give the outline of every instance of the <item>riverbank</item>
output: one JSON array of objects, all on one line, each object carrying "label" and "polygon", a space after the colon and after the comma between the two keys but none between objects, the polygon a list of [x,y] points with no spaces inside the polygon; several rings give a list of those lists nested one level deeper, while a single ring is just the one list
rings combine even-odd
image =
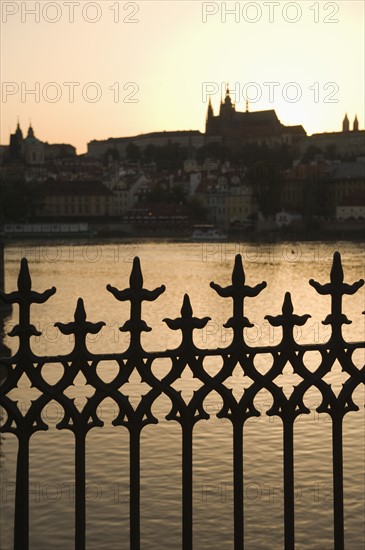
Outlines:
[{"label": "riverbank", "polygon": [[[193,242],[193,227],[188,225],[168,226],[161,224],[129,224],[114,222],[106,222],[102,223],[90,223],[85,231],[25,231],[4,232],[0,233],[0,243],[16,243],[25,241],[44,242],[103,242],[113,240],[121,240],[131,242],[137,240],[170,240],[180,242]],[[308,229],[301,224],[279,227],[271,220],[257,222],[254,227],[246,228],[237,228],[226,230],[227,242],[241,241],[246,242],[273,242],[302,240],[307,241],[319,240],[332,241],[340,240],[357,241],[363,241],[365,236],[365,221],[355,221],[339,222],[335,221],[323,222]]]}]

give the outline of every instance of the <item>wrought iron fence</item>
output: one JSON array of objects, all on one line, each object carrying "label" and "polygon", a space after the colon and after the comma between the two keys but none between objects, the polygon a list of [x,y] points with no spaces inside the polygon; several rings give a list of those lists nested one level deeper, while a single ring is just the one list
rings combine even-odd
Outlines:
[{"label": "wrought iron fence", "polygon": [[[49,429],[41,413],[53,399],[62,407],[63,419],[56,425],[59,430],[71,430],[75,439],[75,549],[85,549],[86,494],[85,489],[85,443],[88,432],[104,423],[98,415],[98,406],[107,397],[115,401],[118,413],[113,422],[114,426],[124,426],[129,431],[130,489],[130,548],[136,550],[140,549],[140,439],[143,428],[159,421],[152,412],[152,405],[163,393],[171,400],[171,409],[166,419],[180,424],[182,432],[182,546],[184,550],[193,549],[193,431],[196,423],[210,417],[202,404],[211,391],[218,392],[223,404],[216,417],[230,420],[233,432],[234,550],[244,549],[244,479],[243,458],[244,425],[249,418],[262,415],[254,403],[255,396],[264,388],[270,393],[274,402],[265,414],[280,417],[283,427],[284,537],[286,550],[294,549],[294,421],[300,415],[310,413],[304,402],[304,397],[309,388],[318,388],[322,400],[316,411],[330,415],[332,427],[334,550],[344,549],[343,449],[342,440],[343,420],[346,414],[360,409],[353,399],[354,390],[365,381],[365,367],[357,368],[353,359],[354,350],[365,347],[364,341],[347,343],[342,332],[342,325],[352,323],[342,311],[343,296],[354,294],[364,283],[363,279],[348,285],[344,281],[340,255],[337,251],[334,255],[329,284],[321,284],[311,279],[309,283],[319,294],[331,296],[331,311],[322,323],[331,327],[331,336],[326,343],[300,344],[295,339],[294,328],[305,324],[310,315],[294,313],[290,292],[286,293],[281,314],[265,316],[272,326],[281,327],[282,337],[280,343],[269,346],[250,346],[245,340],[244,328],[253,326],[245,315],[245,299],[257,296],[266,286],[265,281],[253,287],[246,285],[241,256],[236,255],[231,284],[225,287],[212,282],[211,286],[221,298],[233,300],[233,313],[224,326],[233,329],[232,341],[225,348],[201,349],[194,343],[194,330],[204,328],[210,319],[194,317],[189,297],[185,294],[180,316],[175,319],[163,319],[170,329],[181,331],[181,343],[176,349],[153,352],[144,351],[141,341],[141,332],[152,330],[142,318],[142,303],[156,300],[165,290],[164,285],[151,291],[144,288],[139,259],[135,257],[128,288],[121,290],[108,285],[107,289],[117,300],[130,302],[130,317],[119,330],[130,333],[129,348],[118,354],[93,354],[87,349],[86,336],[100,332],[104,322],[88,322],[82,298],[78,300],[73,322],[55,324],[63,334],[74,335],[74,348],[66,355],[39,357],[32,352],[31,337],[40,334],[30,322],[31,304],[44,304],[56,291],[55,287],[40,293],[33,289],[26,258],[22,260],[17,290],[8,294],[1,292],[0,297],[6,304],[19,304],[19,321],[9,335],[19,337],[19,348],[12,357],[0,359],[4,375],[0,389],[0,403],[8,415],[0,430],[14,434],[18,441],[15,506],[14,545],[15,550],[27,550],[29,546],[29,443],[33,433]],[[23,416],[11,394],[24,374],[41,394]],[[80,412],[66,392],[80,372],[95,391]],[[173,385],[180,377],[186,366],[202,384],[187,404]],[[135,408],[122,390],[135,370],[150,389],[141,399]],[[237,365],[253,382],[237,400],[225,383]],[[337,360],[348,377],[337,397],[324,378]],[[300,380],[288,397],[275,381],[288,362]],[[97,373],[97,365],[104,360],[116,360],[120,370],[112,381],[106,383]],[[56,384],[50,385],[42,375],[43,365],[62,362],[64,373]],[[160,380],[152,371],[153,363],[159,358],[170,358],[171,370]],[[209,375],[202,362],[209,356],[221,357],[223,367],[213,376]],[[321,355],[320,365],[313,371],[305,366],[304,353],[316,349]],[[255,366],[255,358],[261,354],[269,354],[272,358],[272,365],[264,375]]]}]

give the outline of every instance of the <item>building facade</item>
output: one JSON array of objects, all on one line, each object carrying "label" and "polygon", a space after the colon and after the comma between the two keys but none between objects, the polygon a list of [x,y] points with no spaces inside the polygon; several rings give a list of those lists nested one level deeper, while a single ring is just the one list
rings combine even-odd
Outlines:
[{"label": "building facade", "polygon": [[86,182],[46,182],[43,187],[42,191],[43,195],[43,202],[39,212],[39,216],[47,218],[83,218],[98,217],[114,215],[114,200],[112,192],[108,189],[100,182],[95,181],[93,182],[88,181]]}]

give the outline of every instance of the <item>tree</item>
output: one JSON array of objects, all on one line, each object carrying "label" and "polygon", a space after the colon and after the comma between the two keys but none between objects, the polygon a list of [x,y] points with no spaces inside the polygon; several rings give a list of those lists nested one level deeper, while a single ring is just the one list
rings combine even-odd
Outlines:
[{"label": "tree", "polygon": [[0,220],[2,223],[11,222],[28,222],[37,219],[37,212],[42,202],[43,196],[41,185],[39,183],[27,182],[23,179],[14,181],[12,180],[0,179],[0,205]]},{"label": "tree", "polygon": [[150,190],[146,196],[146,200],[147,204],[150,203],[160,203],[167,202],[168,200],[168,190],[166,185],[159,183],[158,183]]},{"label": "tree", "polygon": [[103,155],[104,165],[107,165],[109,161],[119,161],[120,157],[119,152],[116,148],[108,148]]},{"label": "tree", "polygon": [[309,145],[305,153],[304,154],[302,159],[303,163],[307,163],[313,160],[316,155],[321,154],[322,154],[322,150],[318,147],[313,145]]},{"label": "tree", "polygon": [[140,160],[141,154],[139,147],[132,142],[130,142],[126,147],[126,153],[127,159],[133,162],[137,162]]},{"label": "tree", "polygon": [[168,201],[168,202],[172,203],[181,204],[185,204],[186,202],[186,196],[182,185],[178,184],[177,184],[172,187],[172,188],[169,194]]},{"label": "tree", "polygon": [[188,205],[190,208],[193,214],[194,218],[199,220],[201,221],[205,221],[207,217],[207,212],[205,208],[199,198],[195,196],[192,196],[188,201]]},{"label": "tree", "polygon": [[338,157],[336,146],[335,144],[330,144],[326,147],[325,157],[329,160],[336,160]]},{"label": "tree", "polygon": [[152,144],[147,145],[144,150],[144,159],[148,162],[155,162],[157,170],[177,170],[183,168],[183,163],[187,157],[187,148],[181,147],[179,143],[174,143],[169,140],[167,144],[163,146],[156,146]]},{"label": "tree", "polygon": [[278,164],[272,163],[264,163],[257,163],[249,168],[247,177],[253,188],[254,195],[261,211],[265,218],[278,212],[281,210],[281,187],[283,180],[283,173],[281,168]]},{"label": "tree", "polygon": [[201,163],[205,161],[203,160],[210,159],[223,162],[230,159],[230,153],[229,149],[218,142],[211,142],[205,145],[204,145],[198,149],[196,156],[198,162]]},{"label": "tree", "polygon": [[158,155],[158,150],[159,148],[152,144],[149,144],[145,147],[144,152],[144,157],[146,161],[150,162],[154,161],[155,163]]}]

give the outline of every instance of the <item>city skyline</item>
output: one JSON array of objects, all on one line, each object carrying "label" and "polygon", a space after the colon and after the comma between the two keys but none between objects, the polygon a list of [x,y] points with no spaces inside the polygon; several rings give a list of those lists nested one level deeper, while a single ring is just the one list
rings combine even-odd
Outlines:
[{"label": "city skyline", "polygon": [[347,112],[351,125],[357,114],[360,129],[364,129],[364,55],[363,2],[300,3],[294,2],[175,2],[171,4],[155,2],[50,2],[44,5],[34,2],[2,2],[1,9],[1,144],[7,145],[19,119],[23,132],[32,122],[37,138],[50,143],[70,143],[76,147],[78,154],[85,153],[88,141],[131,136],[157,131],[186,130],[204,131],[209,95],[216,112],[227,82],[238,111],[244,111],[247,97],[250,111],[274,109],[284,125],[302,124],[308,135],[321,132],[341,131],[342,120]]}]

